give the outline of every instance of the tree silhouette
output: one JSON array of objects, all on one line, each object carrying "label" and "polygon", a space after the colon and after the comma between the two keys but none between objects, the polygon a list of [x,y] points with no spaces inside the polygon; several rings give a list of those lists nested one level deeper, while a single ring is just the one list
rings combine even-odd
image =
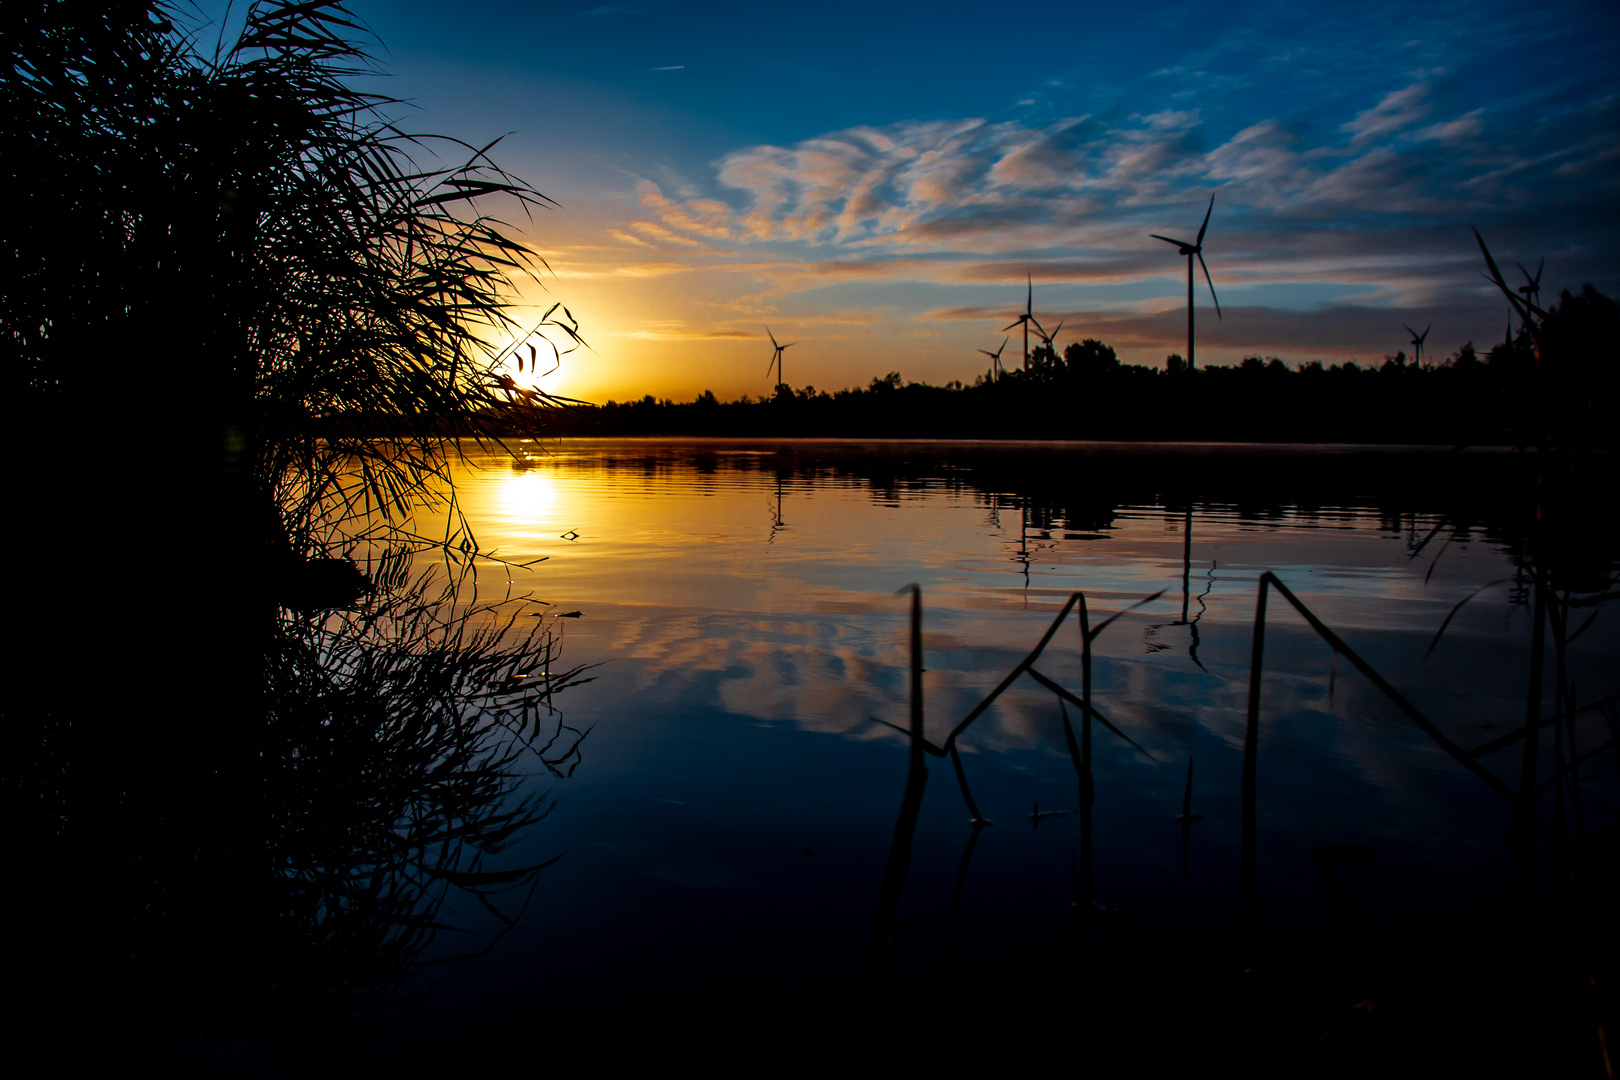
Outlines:
[{"label": "tree silhouette", "polygon": [[1073,373],[1083,376],[1096,376],[1116,369],[1121,365],[1114,348],[1096,339],[1088,338],[1080,342],[1072,343],[1066,348],[1064,354],[1066,362]]}]

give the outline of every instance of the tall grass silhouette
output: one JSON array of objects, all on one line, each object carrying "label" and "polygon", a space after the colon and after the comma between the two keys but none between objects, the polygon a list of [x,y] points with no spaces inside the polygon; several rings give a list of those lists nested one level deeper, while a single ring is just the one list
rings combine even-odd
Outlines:
[{"label": "tall grass silhouette", "polygon": [[[519,385],[513,372],[582,345],[579,324],[562,304],[522,322],[510,298],[547,268],[505,220],[550,207],[550,199],[495,164],[494,147],[417,134],[400,124],[406,105],[372,90],[374,44],[357,18],[339,3],[258,0],[206,28],[196,10],[166,3],[28,4],[7,13],[9,64],[0,77],[0,140],[14,212],[0,226],[0,248],[13,272],[0,300],[0,353],[8,430],[23,461],[16,498],[91,559],[117,559],[127,587],[105,616],[64,600],[44,574],[20,581],[18,602],[36,618],[0,705],[13,746],[2,771],[8,808],[35,883],[13,892],[7,914],[32,925],[7,994],[8,1018],[64,1046],[80,1041],[91,998],[121,1002],[100,1041],[133,1059],[172,1062],[180,1048],[236,1038],[311,1042],[381,1007],[444,927],[445,897],[459,892],[489,903],[504,925],[519,909],[494,894],[533,885],[540,866],[497,862],[546,812],[529,780],[575,767],[581,737],[550,711],[553,695],[585,676],[564,664],[551,622],[521,623],[516,601],[477,601],[477,546],[447,480],[461,439],[488,440],[506,416],[532,427],[565,401]],[[117,693],[83,694],[86,638],[96,639],[98,677]],[[38,530],[7,530],[10,557],[39,547]],[[429,505],[447,522],[436,536],[413,531]],[[45,881],[61,901],[38,912]],[[62,479],[102,477],[89,492]]]}]

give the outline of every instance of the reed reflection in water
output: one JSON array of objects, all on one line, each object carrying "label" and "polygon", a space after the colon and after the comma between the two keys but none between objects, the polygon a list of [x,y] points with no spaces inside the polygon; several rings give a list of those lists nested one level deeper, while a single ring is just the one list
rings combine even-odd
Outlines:
[{"label": "reed reflection in water", "polygon": [[[557,694],[590,676],[565,662],[553,627],[510,599],[480,597],[468,559],[441,556],[437,566],[417,567],[414,544],[359,545],[360,569],[336,559],[312,563],[319,571],[341,567],[365,589],[319,600],[307,581],[279,605],[249,589],[211,604],[212,625],[107,654],[100,674],[121,673],[114,687],[156,685],[131,669],[130,658],[164,657],[169,698],[141,702],[154,711],[120,716],[113,698],[69,693],[76,650],[35,646],[33,675],[8,693],[4,715],[21,751],[8,758],[6,777],[21,864],[53,893],[12,890],[12,910],[29,914],[9,971],[7,1021],[70,1061],[207,1074],[306,1073],[368,1056],[368,1034],[398,1009],[401,988],[446,930],[461,954],[487,949],[518,920],[550,859],[516,862],[504,853],[549,813],[547,793],[531,784],[536,774],[562,780],[578,766],[584,733],[552,707]],[[452,909],[473,902],[496,928],[466,935]],[[88,1019],[80,1009],[93,1001],[104,1011]]]},{"label": "reed reflection in water", "polygon": [[[1523,726],[1535,574],[1516,459],[1344,453],[1168,452],[968,446],[578,442],[477,459],[457,481],[479,540],[516,561],[549,558],[511,586],[581,618],[566,625],[569,655],[606,663],[598,681],[570,698],[570,720],[592,728],[592,762],[546,827],[571,853],[549,873],[540,926],[569,926],[566,946],[544,931],[514,931],[499,956],[459,969],[430,1010],[454,1026],[494,1000],[516,1017],[555,1006],[561,985],[575,1005],[725,994],[741,986],[849,988],[870,940],[893,938],[887,986],[1017,988],[1069,977],[1075,942],[1104,931],[1115,956],[1244,961],[1244,778],[1257,594],[1267,570],[1454,745],[1477,750]],[[1302,619],[1271,617],[1265,635],[1263,749],[1251,793],[1260,936],[1289,952],[1345,932],[1457,940],[1498,927],[1514,911],[1506,843],[1516,812]],[[914,581],[926,600],[924,737],[936,747],[1024,657],[1075,592],[1085,593],[1095,624],[1142,601],[1082,647],[1066,630],[1038,667],[1119,729],[1082,748],[1088,710],[1030,677],[1013,682],[956,742],[974,805],[960,802],[943,776],[919,805],[893,934],[874,934],[872,912],[891,854],[896,799],[908,773],[911,661],[906,605],[894,591]],[[1566,682],[1589,704],[1614,696],[1616,634],[1603,615],[1562,651]],[[1613,530],[1590,528],[1562,554],[1553,588],[1595,598],[1614,580]],[[1602,707],[1559,729],[1581,749],[1587,816],[1616,776]],[[1518,791],[1517,764],[1483,753],[1480,766]],[[1604,522],[1611,508],[1592,499],[1563,513]],[[1558,785],[1536,793],[1552,818]],[[1186,800],[1191,761],[1197,762],[1193,807]],[[1545,712],[1558,712],[1549,676]]]}]

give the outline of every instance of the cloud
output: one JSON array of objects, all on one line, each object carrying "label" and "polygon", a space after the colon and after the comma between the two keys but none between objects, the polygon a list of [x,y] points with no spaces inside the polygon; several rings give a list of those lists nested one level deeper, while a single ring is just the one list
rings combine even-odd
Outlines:
[{"label": "cloud", "polygon": [[629,228],[639,231],[660,242],[690,248],[700,248],[705,246],[699,241],[689,236],[679,234],[654,222],[644,221],[629,222]]},{"label": "cloud", "polygon": [[695,325],[685,320],[667,320],[651,323],[633,331],[611,332],[607,336],[644,340],[672,341],[685,340],[747,339],[757,337],[757,332]]},{"label": "cloud", "polygon": [[1423,119],[1429,112],[1424,102],[1428,89],[1425,84],[1416,83],[1401,89],[1390,92],[1374,107],[1361,113],[1353,120],[1343,125],[1341,129],[1352,134],[1352,143],[1357,144],[1407,128]]},{"label": "cloud", "polygon": [[[1542,204],[1553,221],[1558,203],[1577,198],[1594,205],[1620,191],[1612,166],[1620,141],[1604,100],[1570,105],[1528,133],[1508,108],[1444,115],[1429,82],[1421,79],[1386,93],[1324,139],[1307,137],[1278,119],[1259,120],[1211,143],[1199,112],[1171,109],[1112,121],[1083,114],[1040,125],[970,118],[851,128],[785,146],[763,145],[737,150],[718,161],[711,182],[670,195],[655,183],[642,182],[639,201],[651,219],[632,228],[670,244],[712,242],[793,252],[809,265],[831,259],[882,264],[896,256],[966,258],[1004,254],[1030,264],[1055,248],[1119,261],[1125,251],[1149,248],[1148,232],[1195,228],[1203,202],[1216,195],[1216,244],[1253,264],[1292,246],[1288,230],[1382,234],[1394,251],[1414,227],[1445,225],[1453,230]],[[862,272],[841,266],[825,273],[848,278]],[[1574,187],[1556,182],[1570,175],[1581,179]]]},{"label": "cloud", "polygon": [[646,263],[624,264],[615,266],[609,271],[613,276],[638,278],[657,277],[686,272],[692,269],[688,264],[676,262],[660,262],[656,263]]},{"label": "cloud", "polygon": [[[1507,308],[1484,292],[1448,295],[1422,305],[1391,307],[1346,303],[1327,304],[1308,310],[1291,310],[1259,305],[1226,305],[1222,320],[1206,307],[1200,307],[1197,340],[1200,358],[1244,354],[1275,354],[1296,360],[1310,359],[1375,361],[1407,345],[1403,324],[1435,324],[1438,351],[1456,346],[1468,335],[1470,326],[1495,326],[1505,315]],[[1155,299],[1107,310],[1045,309],[1039,317],[1050,326],[1061,320],[1076,340],[1092,336],[1114,345],[1128,362],[1157,365],[1170,347],[1184,352],[1186,313],[1184,303]],[[927,311],[918,320],[945,322],[985,322],[1006,313],[994,307],[959,307]]]},{"label": "cloud", "polygon": [[[642,204],[672,233],[760,243],[799,243],[814,248],[1012,249],[1035,246],[1086,246],[1113,223],[1151,222],[1161,229],[1165,213],[1184,213],[1189,191],[1226,190],[1241,207],[1317,215],[1384,204],[1396,193],[1403,208],[1430,208],[1437,197],[1405,190],[1414,155],[1377,139],[1415,123],[1424,88],[1418,85],[1386,97],[1346,127],[1353,135],[1347,146],[1309,148],[1274,120],[1246,127],[1209,151],[1199,149],[1202,123],[1197,112],[1169,109],[1110,126],[1088,116],[1065,118],[1040,127],[972,118],[850,129],[783,147],[758,145],[722,158],[714,177],[730,198],[670,198],[649,182],[642,187]],[[1482,118],[1474,114],[1431,125],[1422,136],[1429,141],[1454,141],[1479,128]]]},{"label": "cloud", "polygon": [[1448,143],[1453,143],[1480,134],[1483,128],[1482,118],[1483,109],[1477,109],[1451,121],[1432,125],[1415,132],[1413,138]]},{"label": "cloud", "polygon": [[1614,290],[1615,273],[1603,252],[1620,241],[1619,99],[1536,89],[1481,105],[1431,66],[1430,74],[1349,99],[1326,125],[1287,115],[1247,117],[1241,126],[1191,108],[1075,113],[1039,123],[1019,113],[852,127],[789,143],[743,147],[719,158],[703,176],[666,173],[638,182],[630,214],[606,234],[618,249],[589,257],[580,274],[601,279],[690,273],[662,288],[699,315],[677,327],[634,322],[623,328],[642,340],[751,339],[760,320],[800,338],[850,338],[849,364],[881,364],[897,349],[915,376],[943,380],[980,344],[994,346],[1029,273],[1044,325],[1065,321],[1063,340],[1102,337],[1133,362],[1160,363],[1167,351],[1185,349],[1185,261],[1147,234],[1191,235],[1215,196],[1207,252],[1225,316],[1199,312],[1199,358],[1217,363],[1256,353],[1300,359],[1376,360],[1406,343],[1401,323],[1435,324],[1436,354],[1500,338],[1507,308],[1479,278],[1470,224],[1478,224],[1501,259],[1529,261],[1548,255],[1549,282]]}]

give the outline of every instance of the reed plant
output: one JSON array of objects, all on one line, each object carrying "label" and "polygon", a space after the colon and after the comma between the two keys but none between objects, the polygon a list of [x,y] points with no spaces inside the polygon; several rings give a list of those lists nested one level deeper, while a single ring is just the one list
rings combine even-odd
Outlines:
[{"label": "reed plant", "polygon": [[[56,548],[112,565],[116,598],[91,611],[49,574],[24,574],[17,601],[31,623],[0,705],[9,744],[0,780],[31,881],[8,897],[7,916],[35,928],[19,953],[6,1011],[10,1024],[73,1042],[93,1000],[121,1002],[103,1035],[126,1066],[149,1051],[170,1062],[177,1041],[286,1037],[375,1011],[419,962],[455,891],[486,901],[504,926],[517,916],[495,893],[532,886],[540,865],[495,863],[546,811],[529,780],[572,771],[582,736],[552,711],[552,695],[585,676],[562,663],[560,636],[513,601],[479,603],[474,565],[479,553],[446,479],[461,438],[487,439],[504,416],[538,423],[559,401],[518,387],[506,372],[513,348],[561,353],[579,344],[578,325],[561,305],[520,326],[512,295],[546,266],[509,225],[551,201],[495,164],[493,149],[407,130],[403,104],[374,91],[370,35],[340,3],[256,0],[218,29],[196,23],[194,9],[164,2],[22,0],[0,15],[0,153],[8,212],[0,232],[9,285],[0,295],[0,381],[17,498],[35,527],[6,531],[13,566]],[[440,536],[411,531],[424,501],[446,512]],[[352,586],[338,599],[316,579],[342,565]],[[87,646],[94,651],[99,692],[84,693]],[[428,544],[445,554],[437,569],[415,560]]]},{"label": "reed plant", "polygon": [[209,462],[222,490],[234,493],[236,528],[267,534],[262,541],[297,548],[308,541],[308,522],[336,504],[392,520],[408,515],[419,497],[446,493],[444,464],[457,438],[485,436],[492,421],[517,409],[533,424],[558,400],[516,387],[504,362],[514,343],[545,349],[547,332],[567,349],[579,344],[578,325],[560,304],[531,326],[518,326],[512,305],[516,285],[544,271],[544,263],[497,214],[529,216],[552,200],[495,164],[492,147],[414,133],[401,126],[402,103],[368,89],[377,73],[364,27],[339,3],[257,0],[227,29],[185,24],[190,12],[163,2],[88,6],[27,0],[8,8],[10,71],[0,78],[0,149],[10,163],[5,194],[18,209],[0,229],[13,283],[0,302],[0,342],[11,404],[29,432],[79,423],[114,439],[165,428]]},{"label": "reed plant", "polygon": [[[1557,1043],[1519,1042],[1491,1032],[1533,1060],[1607,1062],[1607,1042],[1615,1026],[1613,902],[1620,879],[1615,823],[1588,826],[1589,812],[1608,808],[1583,787],[1582,767],[1607,754],[1620,766],[1620,704],[1612,697],[1580,704],[1568,674],[1567,649],[1595,620],[1598,607],[1616,595],[1609,589],[1592,595],[1550,594],[1534,610],[1545,626],[1532,628],[1530,712],[1523,726],[1472,748],[1461,747],[1270,570],[1259,576],[1253,622],[1241,782],[1241,960],[1245,979],[1228,987],[1234,998],[1220,1011],[1223,1039],[1248,1052],[1294,1054],[1283,1045],[1241,1046],[1240,1030],[1267,1030],[1269,1009],[1296,1008],[1305,985],[1366,985],[1371,969],[1358,921],[1334,865],[1371,866],[1372,854],[1359,845],[1327,844],[1312,857],[1345,940],[1345,971],[1306,970],[1283,974],[1279,952],[1263,931],[1260,862],[1259,809],[1263,691],[1270,596],[1279,595],[1333,653],[1335,669],[1341,657],[1453,761],[1501,798],[1514,824],[1508,835],[1511,907],[1501,925],[1488,927],[1503,992],[1525,997],[1514,1009],[1558,1024]],[[1081,835],[1073,869],[1074,912],[1071,942],[1077,959],[1084,955],[1098,907],[1093,897],[1091,808],[1095,795],[1089,734],[1092,719],[1153,758],[1098,709],[1091,690],[1091,644],[1124,610],[1092,626],[1084,593],[1073,594],[1034,647],[938,745],[926,739],[921,706],[922,638],[920,593],[913,587],[911,628],[912,720],[905,732],[911,751],[906,787],[861,975],[870,993],[880,986],[901,927],[920,920],[898,915],[926,778],[925,755],[951,758],[971,825],[947,906],[922,918],[939,918],[945,945],[973,984],[977,977],[952,936],[974,852],[988,822],[973,799],[956,741],[1017,679],[1026,674],[1056,697],[1065,741],[1076,772]],[[1034,666],[1072,614],[1080,626],[1081,692],[1076,694]],[[1516,745],[1520,750],[1520,783],[1511,786],[1485,765],[1488,758]],[[1188,761],[1181,803],[1184,875],[1193,813],[1193,771]],[[1578,745],[1577,717],[1596,716],[1609,735]],[[1548,870],[1545,888],[1536,888],[1530,871],[1537,861]],[[1457,612],[1454,608],[1437,631],[1429,651],[1440,645]],[[1546,715],[1542,681],[1551,671],[1553,712]],[[1550,735],[1554,761],[1550,772],[1537,752]],[[1478,939],[1467,938],[1468,962],[1477,963]],[[1069,717],[1068,704],[1080,709],[1080,731]],[[1583,609],[1590,609],[1573,633],[1568,629]],[[1195,971],[1177,972],[1175,978],[1201,979]],[[1074,991],[1083,997],[1091,991],[1083,979]],[[1257,984],[1249,977],[1255,972],[1273,972]],[[1399,996],[1403,988],[1386,986],[1381,992]]]}]

